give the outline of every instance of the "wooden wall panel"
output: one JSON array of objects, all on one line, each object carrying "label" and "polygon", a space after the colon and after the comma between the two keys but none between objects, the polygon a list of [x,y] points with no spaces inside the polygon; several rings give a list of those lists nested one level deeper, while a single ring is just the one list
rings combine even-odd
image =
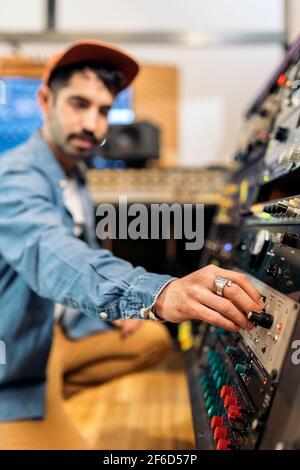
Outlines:
[{"label": "wooden wall panel", "polygon": [[177,162],[178,130],[178,70],[174,67],[169,67],[153,65],[144,65],[134,84],[134,107],[136,114],[136,118],[139,120],[147,119],[152,121],[161,128],[161,166],[175,166]]},{"label": "wooden wall panel", "polygon": [[0,58],[0,76],[16,76],[29,77],[36,78],[41,76],[44,66],[42,62],[35,62],[28,58],[22,55],[15,54],[8,57]]}]

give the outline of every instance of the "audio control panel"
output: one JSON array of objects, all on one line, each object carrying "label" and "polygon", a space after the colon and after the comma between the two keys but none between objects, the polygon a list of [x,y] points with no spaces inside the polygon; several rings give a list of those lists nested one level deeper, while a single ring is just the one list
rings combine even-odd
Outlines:
[{"label": "audio control panel", "polygon": [[300,196],[294,196],[285,198],[252,205],[249,211],[249,215],[253,216],[254,218],[246,220],[246,224],[253,223],[258,220],[263,221],[263,223],[276,223],[280,222],[283,223],[287,222],[288,224],[295,222],[299,224],[300,220]]},{"label": "audio control panel", "polygon": [[264,298],[265,304],[265,310],[273,321],[265,327],[256,327],[250,331],[243,330],[241,334],[249,351],[255,355],[256,359],[269,375],[272,375],[274,380],[278,380],[282,366],[289,344],[292,333],[297,319],[299,304],[291,299],[268,287],[256,280],[252,279],[253,283],[261,293]]},{"label": "audio control panel", "polygon": [[297,302],[300,300],[300,228],[299,224],[284,224],[281,220],[276,224],[271,222],[267,224],[252,220],[243,227],[239,241],[236,248],[237,252],[236,257],[237,263],[237,267],[279,292],[284,294]]},{"label": "audio control panel", "polygon": [[281,175],[297,169],[300,165],[300,62],[298,53],[295,59],[284,72],[279,75],[276,83],[281,93],[281,101],[273,128],[269,135],[269,140],[265,157],[265,162],[267,171],[265,175],[269,175],[272,180]]},{"label": "audio control panel", "polygon": [[299,166],[300,162],[300,106],[298,106],[293,109],[279,122],[269,143],[265,158],[266,166],[271,178],[273,179],[288,171],[293,168],[294,170]]},{"label": "audio control panel", "polygon": [[300,380],[298,356],[294,352],[300,341],[300,201],[299,188],[300,166],[300,36],[289,49],[284,59],[261,91],[247,112],[235,155],[235,164],[232,175],[226,188],[203,251],[200,267],[209,263],[247,273],[265,300],[265,310],[261,312],[244,312],[255,327],[250,331],[242,330],[238,335],[209,325],[204,334],[200,334],[192,352],[194,360],[192,390],[192,403],[196,442],[198,449],[236,450],[241,449],[300,449]]},{"label": "audio control panel", "polygon": [[221,329],[213,327],[208,327],[198,357],[199,401],[203,403],[203,413],[201,417],[202,435],[206,435],[207,448],[221,450],[258,449],[260,441],[272,407],[272,403],[280,377],[282,369],[285,364],[288,351],[291,346],[296,325],[299,321],[299,304],[258,281],[252,280],[265,298],[266,310],[273,323],[263,326],[256,325],[252,331],[244,331],[239,334],[233,334]]}]

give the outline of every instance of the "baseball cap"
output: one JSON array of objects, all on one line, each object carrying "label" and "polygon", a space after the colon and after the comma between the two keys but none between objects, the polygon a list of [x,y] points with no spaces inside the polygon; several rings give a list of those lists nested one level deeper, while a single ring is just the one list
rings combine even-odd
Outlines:
[{"label": "baseball cap", "polygon": [[81,62],[88,61],[98,62],[104,65],[112,66],[124,74],[124,81],[121,89],[125,88],[130,84],[137,74],[139,70],[139,65],[133,58],[119,48],[103,42],[95,40],[82,40],[72,44],[66,48],[53,54],[48,60],[45,65],[42,77],[43,82],[47,85],[53,72],[61,67]]}]

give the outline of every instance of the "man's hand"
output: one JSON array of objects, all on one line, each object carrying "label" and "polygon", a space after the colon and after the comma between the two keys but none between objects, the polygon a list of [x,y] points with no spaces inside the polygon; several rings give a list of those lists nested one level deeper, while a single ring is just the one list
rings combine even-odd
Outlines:
[{"label": "man's hand", "polygon": [[[173,322],[179,322],[190,319],[202,320],[213,325],[227,329],[231,331],[237,331],[241,328],[249,330],[253,328],[253,324],[247,320],[246,315],[249,311],[254,311],[259,312],[263,309],[264,305],[260,294],[250,281],[246,275],[238,272],[220,268],[214,265],[209,265],[182,278],[169,283],[159,296],[155,305],[155,311],[162,319]],[[216,290],[214,282],[217,277],[225,278],[232,281],[232,285],[224,288],[223,297],[216,295]]]},{"label": "man's hand", "polygon": [[125,337],[136,330],[142,323],[142,321],[141,320],[131,319],[120,319],[112,322],[115,325],[120,329],[120,333],[122,337]]}]

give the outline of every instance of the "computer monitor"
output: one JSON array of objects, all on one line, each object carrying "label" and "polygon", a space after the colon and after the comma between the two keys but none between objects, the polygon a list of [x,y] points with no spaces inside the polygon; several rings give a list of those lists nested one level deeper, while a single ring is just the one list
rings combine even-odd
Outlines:
[{"label": "computer monitor", "polygon": [[[37,92],[41,83],[40,79],[19,77],[0,77],[1,90],[0,109],[0,155],[7,150],[12,148],[22,143],[29,138],[32,133],[42,125],[42,116],[37,101]],[[132,123],[135,118],[132,108],[132,89],[128,88],[119,93],[109,114],[109,124],[125,124]]]}]

